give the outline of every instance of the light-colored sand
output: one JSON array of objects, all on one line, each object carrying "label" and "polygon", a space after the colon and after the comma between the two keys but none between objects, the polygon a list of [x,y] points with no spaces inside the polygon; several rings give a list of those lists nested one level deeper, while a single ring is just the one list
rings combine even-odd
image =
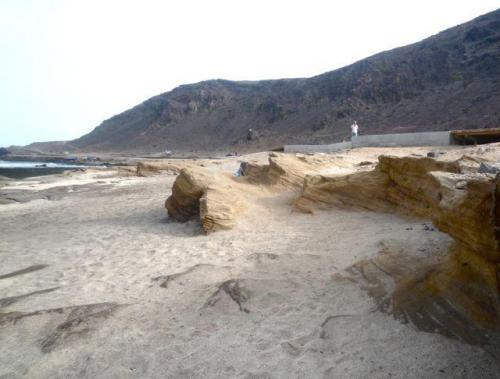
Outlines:
[{"label": "light-colored sand", "polygon": [[[375,256],[383,243],[398,243],[415,249],[431,247],[443,252],[451,239],[439,232],[425,230],[422,220],[405,219],[389,214],[334,209],[310,215],[291,212],[294,194],[255,190],[255,205],[247,210],[235,229],[204,236],[196,221],[180,224],[168,220],[163,205],[175,177],[162,174],[151,177],[106,179],[106,186],[98,185],[103,179],[90,175],[72,176],[66,194],[56,201],[36,200],[21,204],[0,205],[0,313],[34,311],[99,303],[116,303],[124,306],[103,305],[105,311],[73,308],[33,315],[0,325],[0,377],[60,378],[73,377],[104,378],[369,378],[498,377],[500,364],[481,349],[438,335],[418,331],[374,310],[374,302],[357,286],[335,282],[332,276],[360,259]],[[211,170],[236,171],[238,159],[231,159],[219,164],[207,164]],[[379,150],[360,155],[348,152],[343,155],[356,162],[375,159]],[[49,266],[32,272],[5,278],[1,275],[40,264]],[[7,301],[1,300],[50,288],[56,290]],[[93,186],[85,192],[72,191],[74,182]],[[223,291],[236,283],[239,291]],[[42,184],[33,183],[32,191],[44,188]],[[15,184],[17,189],[27,189],[23,184]]]}]

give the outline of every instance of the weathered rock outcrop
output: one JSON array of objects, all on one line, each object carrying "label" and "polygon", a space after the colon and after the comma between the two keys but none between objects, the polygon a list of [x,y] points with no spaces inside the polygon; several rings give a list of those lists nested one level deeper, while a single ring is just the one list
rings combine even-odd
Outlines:
[{"label": "weathered rock outcrop", "polygon": [[[466,157],[451,161],[419,156],[396,157],[390,156],[380,156],[376,169],[364,168],[346,175],[337,174],[333,175],[319,174],[327,168],[348,166],[339,157],[323,156],[288,155],[272,153],[269,158],[269,164],[261,165],[251,162],[242,164],[243,181],[274,186],[287,190],[302,187],[302,192],[295,205],[299,210],[312,212],[315,206],[329,205],[359,207],[377,211],[398,212],[430,218],[440,230],[452,236],[462,248],[490,262],[500,261],[496,230],[499,221],[496,212],[497,180],[493,174],[478,173],[480,164],[474,159]],[[171,217],[182,222],[197,217],[201,219],[205,232],[234,227],[236,215],[242,207],[243,202],[234,186],[242,185],[228,175],[217,175],[199,167],[182,169],[174,184],[171,196],[167,199],[166,206]]]},{"label": "weathered rock outcrop", "polygon": [[[438,160],[427,157],[402,157],[380,156],[378,166],[373,170],[341,176],[315,175],[307,176],[304,182],[303,192],[297,202],[297,209],[312,212],[315,206],[328,205],[361,207],[376,211],[399,212],[431,219],[439,230],[451,236],[455,241],[450,247],[448,256],[440,261],[431,257],[421,257],[417,254],[405,254],[403,250],[412,250],[414,246],[404,246],[401,253],[386,252],[376,257],[360,261],[346,271],[372,295],[379,298],[377,308],[389,312],[404,322],[411,322],[421,329],[432,331],[438,330],[446,335],[476,344],[497,344],[500,337],[500,250],[499,246],[500,236],[500,180],[498,175],[480,172],[481,162],[468,156],[452,161]],[[392,290],[386,285],[388,277],[392,278],[395,286]]]},{"label": "weathered rock outcrop", "polygon": [[452,161],[441,161],[426,157],[401,157],[381,156],[377,167],[371,171],[360,172],[344,176],[311,175],[306,177],[302,194],[296,204],[299,210],[312,212],[315,206],[327,205],[363,207],[372,210],[403,213],[430,218],[439,230],[448,234],[456,240],[454,251],[457,259],[464,264],[472,263],[472,268],[495,289],[499,285],[497,280],[500,260],[499,237],[500,212],[497,207],[500,196],[499,178],[494,175],[477,172],[480,164],[467,157]]},{"label": "weathered rock outcrop", "polygon": [[435,201],[429,206],[432,210],[431,217],[435,225],[442,231],[450,235],[463,246],[487,260],[496,262],[500,261],[496,231],[500,220],[496,213],[497,199],[500,195],[497,191],[498,179],[487,175],[453,174],[438,172],[433,172],[429,174],[436,183]]},{"label": "weathered rock outcrop", "polygon": [[461,169],[458,161],[440,161],[430,158],[408,156],[404,157],[380,156],[378,164],[374,170],[366,171],[359,171],[346,175],[307,175],[304,181],[302,193],[296,204],[298,208],[305,211],[311,211],[314,204],[334,204],[338,206],[350,206],[366,208],[371,210],[388,211],[396,209],[423,216],[429,216],[431,211],[428,206],[433,202],[436,191],[436,180],[429,173],[438,171],[442,172],[459,173]]},{"label": "weathered rock outcrop", "polygon": [[206,233],[222,229],[229,229],[235,225],[237,215],[244,207],[244,201],[240,187],[238,191],[234,188],[242,183],[264,185],[276,188],[280,190],[300,190],[306,174],[320,172],[324,169],[332,166],[344,168],[348,166],[341,157],[336,156],[322,155],[309,156],[272,153],[269,157],[269,163],[264,165],[253,162],[242,162],[240,170],[242,178],[234,178],[229,175],[216,174],[201,167],[193,166],[181,170],[173,186],[171,195],[165,203],[169,216],[178,221],[182,222],[199,217]]},{"label": "weathered rock outcrop", "polygon": [[306,175],[311,174],[318,173],[325,169],[333,167],[348,168],[349,164],[343,161],[342,156],[334,156],[323,154],[310,155],[296,154],[289,154],[271,153],[268,160],[268,164],[263,165],[251,162],[243,162],[241,166],[242,173],[248,182],[277,186],[286,189],[301,189]]},{"label": "weathered rock outcrop", "polygon": [[178,221],[183,222],[193,219],[199,218],[202,224],[203,230],[207,233],[222,229],[229,229],[235,225],[235,215],[243,209],[243,204],[241,199],[234,190],[231,178],[223,175],[215,175],[206,169],[199,167],[183,168],[175,181],[172,190],[172,194],[165,203],[169,216]]},{"label": "weathered rock outcrop", "polygon": [[241,167],[242,178],[233,178],[196,167],[182,170],[175,183],[172,193],[166,204],[170,216],[180,221],[200,217],[205,232],[232,227],[245,199],[259,190],[295,192],[301,192],[295,206],[302,211],[313,212],[315,207],[357,207],[376,211],[400,213],[432,220],[436,228],[454,238],[447,255],[441,247],[446,246],[410,244],[403,240],[384,244],[379,255],[358,261],[341,275],[365,289],[377,302],[377,309],[388,312],[403,322],[410,322],[423,330],[439,333],[471,343],[500,346],[500,247],[500,176],[480,168],[489,160],[496,160],[494,153],[487,158],[444,154],[438,158],[413,155],[400,157],[380,156],[376,167],[349,160],[347,156],[299,155],[271,154],[267,165],[245,162]]},{"label": "weathered rock outcrop", "polygon": [[378,170],[368,172],[364,171],[346,175],[307,175],[304,181],[302,193],[295,205],[297,209],[304,212],[311,213],[317,207],[321,208],[325,205],[335,205],[341,207],[360,207],[372,210],[385,210],[389,211],[393,208],[393,204],[387,202],[387,189],[390,184],[390,180],[388,176]]},{"label": "weathered rock outcrop", "polygon": [[[493,229],[495,225],[494,215],[495,203],[495,175],[470,172],[471,165],[462,166],[463,159],[452,161],[441,161],[426,157],[402,157],[380,156],[378,165],[374,170],[358,172],[345,176],[309,175],[305,178],[302,194],[296,203],[301,207],[314,204],[331,204],[363,207],[373,210],[398,211],[432,218],[443,231],[465,241],[477,241],[476,251],[495,248],[491,241],[494,236]],[[467,232],[464,228],[468,221],[475,230]],[[485,234],[488,229],[488,237],[478,237],[481,233]],[[455,230],[461,226],[463,230]]]},{"label": "weathered rock outcrop", "polygon": [[178,174],[182,169],[193,164],[182,160],[174,160],[176,161],[168,160],[145,160],[137,163],[136,170],[136,174],[139,176],[150,176],[156,174],[160,172],[169,172],[174,174]]}]

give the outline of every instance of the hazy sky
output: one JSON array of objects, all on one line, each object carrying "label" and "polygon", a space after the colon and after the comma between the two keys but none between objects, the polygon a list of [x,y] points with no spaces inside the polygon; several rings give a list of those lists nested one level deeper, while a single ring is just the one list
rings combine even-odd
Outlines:
[{"label": "hazy sky", "polygon": [[0,146],[51,140],[70,140],[88,132],[104,120],[162,92],[168,91],[178,85],[216,78],[243,80],[311,76],[335,69],[380,51],[411,43],[500,7],[500,0],[477,0],[473,1],[429,0],[410,1],[396,0],[337,0],[323,1],[263,0],[137,1],[115,0],[0,0]]}]

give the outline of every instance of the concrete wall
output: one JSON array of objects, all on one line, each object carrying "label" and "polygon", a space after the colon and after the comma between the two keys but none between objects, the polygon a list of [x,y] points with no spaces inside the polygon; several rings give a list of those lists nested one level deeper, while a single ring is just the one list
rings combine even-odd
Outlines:
[{"label": "concrete wall", "polygon": [[442,132],[403,133],[395,134],[373,135],[362,135],[352,138],[352,142],[345,142],[326,145],[284,145],[284,153],[329,153],[352,148],[361,147],[381,147],[426,146],[447,146],[455,143],[450,131]]},{"label": "concrete wall", "polygon": [[433,132],[411,133],[390,134],[380,135],[362,135],[352,138],[352,147],[385,147],[408,146],[446,146],[452,144],[451,135],[449,131],[443,132]]},{"label": "concrete wall", "polygon": [[326,145],[284,145],[284,153],[329,153],[338,151],[352,148],[352,142],[342,142],[338,143]]}]

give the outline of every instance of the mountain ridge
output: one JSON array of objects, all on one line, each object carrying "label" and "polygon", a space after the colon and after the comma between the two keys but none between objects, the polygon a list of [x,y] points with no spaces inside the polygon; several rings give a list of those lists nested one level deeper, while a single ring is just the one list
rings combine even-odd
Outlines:
[{"label": "mountain ridge", "polygon": [[[378,53],[347,66],[308,78],[271,79],[259,81],[234,81],[217,79],[179,86],[170,91],[155,96],[127,110],[104,121],[91,132],[75,140],[68,142],[68,146],[85,151],[133,151],[150,152],[168,149],[176,151],[255,150],[270,148],[289,143],[328,143],[349,139],[349,123],[357,119],[362,134],[481,128],[500,126],[500,8],[473,20],[438,33],[419,42]],[[253,129],[255,138],[249,143],[246,138],[248,129]]]}]

